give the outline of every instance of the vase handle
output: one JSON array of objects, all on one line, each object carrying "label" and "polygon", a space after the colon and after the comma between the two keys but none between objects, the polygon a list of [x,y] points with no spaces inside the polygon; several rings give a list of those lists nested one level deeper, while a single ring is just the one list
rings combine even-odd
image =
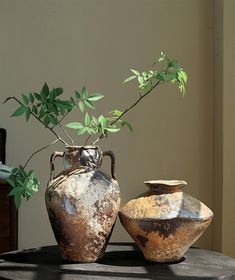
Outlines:
[{"label": "vase handle", "polygon": [[109,156],[111,160],[111,175],[114,180],[116,180],[115,169],[115,156],[113,152],[111,151],[104,151],[103,153],[103,157],[105,156]]},{"label": "vase handle", "polygon": [[55,172],[54,161],[56,157],[62,157],[64,156],[64,152],[60,152],[56,151],[51,155],[50,160],[50,170],[51,168],[50,180],[53,180],[54,178]]}]

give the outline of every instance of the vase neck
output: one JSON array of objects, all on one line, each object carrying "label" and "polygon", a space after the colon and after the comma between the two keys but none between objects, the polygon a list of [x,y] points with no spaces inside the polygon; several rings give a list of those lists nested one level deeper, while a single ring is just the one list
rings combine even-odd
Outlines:
[{"label": "vase neck", "polygon": [[151,191],[161,194],[172,193],[177,192],[181,192],[183,187],[187,185],[187,184],[185,181],[181,180],[152,180],[148,181],[144,181],[145,185],[149,187]]},{"label": "vase neck", "polygon": [[64,164],[65,168],[78,168],[84,166],[95,168],[97,168],[101,166],[102,162],[102,152],[98,146],[67,146],[66,149],[64,156]]}]

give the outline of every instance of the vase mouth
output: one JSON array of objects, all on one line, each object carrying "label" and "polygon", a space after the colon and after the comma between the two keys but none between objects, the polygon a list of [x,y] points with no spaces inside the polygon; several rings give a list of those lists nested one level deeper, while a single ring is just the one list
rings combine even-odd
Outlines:
[{"label": "vase mouth", "polygon": [[99,146],[95,145],[95,146],[90,145],[82,146],[74,145],[72,146],[66,146],[66,149],[99,149]]},{"label": "vase mouth", "polygon": [[183,180],[147,180],[149,181],[144,181],[145,185],[154,191],[164,193],[170,193],[174,192],[181,191],[182,188],[187,185],[187,182]]}]

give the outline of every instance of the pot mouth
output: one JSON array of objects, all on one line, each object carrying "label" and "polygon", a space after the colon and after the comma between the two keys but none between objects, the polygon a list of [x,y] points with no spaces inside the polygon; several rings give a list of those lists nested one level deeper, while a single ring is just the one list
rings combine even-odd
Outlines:
[{"label": "pot mouth", "polygon": [[144,181],[145,185],[154,191],[164,193],[170,193],[174,192],[181,191],[182,188],[187,185],[187,182],[183,180],[147,180],[149,181]]},{"label": "pot mouth", "polygon": [[75,146],[66,146],[66,149],[99,149],[99,146],[96,145],[96,146],[89,145],[85,146],[79,146],[73,145]]}]

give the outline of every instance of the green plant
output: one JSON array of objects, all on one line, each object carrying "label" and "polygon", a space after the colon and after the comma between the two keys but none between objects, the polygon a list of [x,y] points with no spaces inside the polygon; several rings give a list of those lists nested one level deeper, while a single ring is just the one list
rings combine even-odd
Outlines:
[{"label": "green plant", "polygon": [[[160,57],[153,65],[153,69],[148,71],[140,72],[131,68],[132,75],[125,79],[124,84],[133,80],[137,80],[139,97],[129,107],[122,111],[116,109],[109,112],[106,116],[102,115],[96,116],[91,115],[87,110],[95,110],[95,103],[105,97],[101,94],[96,92],[90,94],[85,86],[81,91],[75,91],[74,95],[66,99],[61,99],[64,89],[60,87],[50,89],[46,82],[43,86],[40,92],[30,92],[26,94],[22,94],[21,99],[14,97],[8,97],[4,103],[10,100],[14,100],[20,105],[11,116],[13,117],[24,116],[27,122],[33,117],[55,136],[55,140],[47,145],[35,151],[28,159],[24,165],[14,168],[8,180],[12,188],[9,195],[14,197],[16,207],[20,206],[22,198],[29,199],[39,188],[39,182],[35,175],[33,170],[26,171],[26,166],[34,155],[59,141],[63,143],[65,146],[74,145],[74,140],[67,131],[66,128],[74,129],[78,135],[87,135],[84,145],[88,143],[93,135],[100,135],[92,143],[94,146],[102,137],[107,137],[109,133],[116,133],[124,126],[128,127],[131,131],[133,130],[131,124],[122,118],[132,109],[145,97],[159,85],[163,83],[170,82],[177,85],[177,86],[182,97],[185,93],[185,85],[187,80],[187,76],[183,69],[175,60],[171,59],[162,52]],[[78,122],[71,122],[65,125],[62,124],[66,116],[76,107],[84,116],[82,121]],[[63,133],[64,137],[61,136]]]}]

